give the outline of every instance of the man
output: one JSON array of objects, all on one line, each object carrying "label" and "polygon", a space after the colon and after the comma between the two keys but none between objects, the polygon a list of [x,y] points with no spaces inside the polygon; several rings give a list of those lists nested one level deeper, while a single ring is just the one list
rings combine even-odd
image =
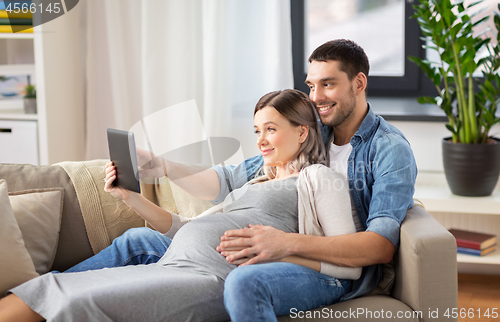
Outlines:
[{"label": "man", "polygon": [[[357,226],[358,233],[340,236],[326,237],[285,233],[266,226],[254,226],[244,229],[225,232],[218,249],[229,262],[247,258],[249,259],[229,274],[225,286],[225,305],[233,321],[276,320],[276,315],[290,314],[292,309],[305,310],[364,295],[374,289],[383,278],[382,264],[390,262],[398,246],[400,225],[407,211],[413,204],[414,185],[417,171],[412,151],[402,133],[373,113],[366,99],[367,77],[369,70],[368,58],[361,47],[349,40],[334,40],[321,45],[312,53],[306,81],[310,89],[309,97],[318,111],[322,124],[322,136],[329,152],[330,166],[344,175],[350,190],[354,218]],[[139,229],[116,240],[108,252],[121,260],[139,263],[155,262],[155,257],[161,257],[170,243],[154,232]],[[206,171],[212,183],[216,174],[220,183],[229,181],[231,185],[221,185],[219,189],[211,189],[208,195],[217,202],[223,201],[230,189],[239,187],[252,178],[263,163],[262,156],[256,156],[235,167],[215,167],[213,171]],[[340,281],[299,265],[277,262],[291,255],[332,263],[340,266],[363,267],[363,273],[360,279],[348,283],[348,287],[343,286],[345,281]],[[146,258],[140,257],[145,253],[154,255]]]},{"label": "man", "polygon": [[[330,299],[319,292],[307,292],[311,289],[321,289],[321,283],[314,278],[315,271],[305,271],[302,267],[287,268],[286,274],[271,274],[278,271],[278,263],[259,265],[252,264],[278,261],[287,256],[293,255],[331,263],[341,266],[364,267],[362,277],[352,283],[351,291],[341,297],[342,301],[366,294],[374,289],[382,278],[382,264],[390,262],[399,244],[399,228],[408,208],[413,205],[414,184],[417,172],[415,161],[409,144],[400,132],[381,118],[374,115],[366,99],[367,76],[369,69],[368,60],[362,48],[349,40],[334,40],[326,43],[316,49],[309,58],[310,65],[306,81],[310,89],[309,97],[316,107],[323,125],[322,132],[329,154],[331,167],[344,173],[350,188],[353,210],[359,219],[362,229],[357,234],[329,237],[284,233],[268,227],[252,227],[248,229],[229,231],[223,236],[219,249],[229,262],[247,257],[251,258],[228,275],[225,286],[225,300],[226,308],[234,321],[246,321],[250,315],[255,320],[256,308],[261,308],[261,317],[269,321],[273,312],[277,315],[290,314],[291,307],[301,310],[332,304]],[[238,252],[224,251],[235,248],[244,248]]]}]

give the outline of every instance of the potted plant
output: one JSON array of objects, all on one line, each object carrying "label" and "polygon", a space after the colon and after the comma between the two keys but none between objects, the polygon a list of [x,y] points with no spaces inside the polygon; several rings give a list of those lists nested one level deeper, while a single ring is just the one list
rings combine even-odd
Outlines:
[{"label": "potted plant", "polygon": [[[473,12],[483,0],[465,6],[463,1],[437,0],[420,0],[419,5],[414,5],[415,14],[412,18],[417,18],[425,42],[424,47],[436,51],[439,57],[438,61],[434,62],[416,57],[410,57],[434,84],[439,95],[435,97],[422,97],[417,100],[421,103],[437,104],[445,113],[449,120],[446,126],[451,133],[451,137],[443,139],[442,144],[445,175],[450,189],[454,194],[468,196],[483,196],[490,195],[496,186],[500,171],[500,146],[499,139],[491,137],[489,133],[493,125],[500,122],[500,118],[495,115],[500,101],[500,77],[499,73],[500,63],[500,15],[496,11],[493,18],[495,27],[478,33],[477,29],[489,20],[489,16],[474,21],[480,11]],[[496,32],[496,37],[492,38],[485,36],[488,31]]]},{"label": "potted plant", "polygon": [[36,89],[34,85],[30,84],[29,84],[25,87],[24,104],[24,109],[25,113],[30,114],[35,114],[37,113],[36,94]]}]

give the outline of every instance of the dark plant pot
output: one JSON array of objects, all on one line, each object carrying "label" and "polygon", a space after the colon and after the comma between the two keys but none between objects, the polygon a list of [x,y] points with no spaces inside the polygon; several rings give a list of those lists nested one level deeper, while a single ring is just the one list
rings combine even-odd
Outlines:
[{"label": "dark plant pot", "polygon": [[453,194],[464,196],[486,196],[491,195],[498,181],[500,170],[500,139],[493,138],[494,142],[485,144],[469,144],[453,143],[450,137],[442,139],[442,148],[444,168],[445,175],[449,186]]}]

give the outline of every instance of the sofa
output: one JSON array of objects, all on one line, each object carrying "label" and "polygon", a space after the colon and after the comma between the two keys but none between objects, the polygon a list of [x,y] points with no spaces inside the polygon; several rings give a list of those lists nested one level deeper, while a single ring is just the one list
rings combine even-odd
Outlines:
[{"label": "sofa", "polygon": [[[386,265],[384,279],[375,291],[365,296],[333,305],[305,312],[291,311],[289,316],[279,317],[278,321],[325,321],[335,319],[346,321],[378,321],[392,319],[399,321],[428,321],[457,320],[452,313],[452,309],[457,307],[457,278],[456,245],[454,237],[416,202],[415,206],[409,209],[401,227],[400,246],[391,264]],[[63,271],[98,252],[107,246],[117,237],[130,228],[148,226],[146,222],[124,204],[103,191],[104,183],[104,165],[107,160],[95,160],[83,162],[66,162],[49,166],[41,166],[10,164],[0,164],[0,180],[4,180],[8,187],[9,198],[19,194],[55,189],[62,192],[58,225],[53,233],[55,241],[53,250],[46,255],[47,270]],[[164,178],[148,183],[141,183],[141,193],[154,203],[166,209],[187,217],[195,216],[211,206],[211,202],[197,200]],[[46,272],[37,270],[38,275]],[[14,285],[20,282],[11,281]]]}]

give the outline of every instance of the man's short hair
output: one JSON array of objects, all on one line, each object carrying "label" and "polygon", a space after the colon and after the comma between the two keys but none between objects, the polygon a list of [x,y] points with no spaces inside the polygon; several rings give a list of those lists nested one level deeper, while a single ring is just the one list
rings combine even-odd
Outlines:
[{"label": "man's short hair", "polygon": [[327,42],[315,49],[309,58],[309,62],[316,61],[324,62],[328,60],[340,61],[340,70],[347,73],[349,80],[351,80],[360,72],[361,72],[368,76],[369,70],[369,61],[367,56],[362,47],[361,47],[353,41],[345,39],[335,39]]}]

